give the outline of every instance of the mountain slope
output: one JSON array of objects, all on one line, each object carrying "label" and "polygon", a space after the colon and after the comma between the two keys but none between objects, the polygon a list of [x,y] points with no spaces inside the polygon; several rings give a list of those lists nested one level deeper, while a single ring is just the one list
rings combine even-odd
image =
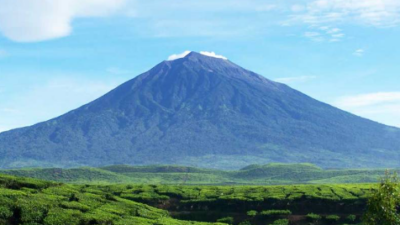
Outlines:
[{"label": "mountain slope", "polygon": [[144,165],[149,164],[175,164],[215,168],[235,169],[251,164],[262,164],[272,162],[308,162],[324,167],[396,167],[400,165],[400,130],[358,117],[313,99],[285,85],[273,82],[238,66],[227,60],[209,57],[193,52],[184,58],[173,61],[164,61],[149,71],[125,83],[99,99],[55,119],[30,127],[14,130],[0,134],[0,165],[4,168],[27,166],[98,166],[116,164]]}]

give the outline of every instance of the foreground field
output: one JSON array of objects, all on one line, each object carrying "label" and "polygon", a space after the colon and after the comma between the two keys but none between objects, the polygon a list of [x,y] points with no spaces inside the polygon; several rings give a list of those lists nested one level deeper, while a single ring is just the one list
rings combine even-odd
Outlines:
[{"label": "foreground field", "polygon": [[88,186],[68,185],[15,177],[0,175],[0,224],[5,225],[15,225],[19,224],[30,225],[92,225],[96,224],[113,225],[126,225],[130,224],[147,225],[159,224],[160,225],[209,225],[209,223],[192,222],[175,220],[170,217],[167,211],[158,209],[124,198],[123,199],[106,188],[101,188]]},{"label": "foreground field", "polygon": [[367,198],[375,186],[368,184],[322,185],[261,186],[182,186],[160,185],[84,185],[56,183],[26,178],[19,178],[7,175],[0,175],[0,224],[11,225],[23,224],[28,225],[40,224],[51,225],[92,225],[96,224],[113,225],[131,224],[148,225],[152,224],[156,225],[211,225],[218,221],[229,224],[251,224],[255,225],[280,224],[293,224],[297,225],[308,224],[356,224],[364,212]]},{"label": "foreground field", "polygon": [[52,168],[46,169],[31,169],[1,170],[0,173],[55,181],[60,182],[89,184],[105,184],[126,183],[149,184],[171,184],[216,185],[261,185],[294,184],[321,184],[344,183],[376,183],[385,172],[383,169],[333,169],[325,170],[310,164],[270,164],[266,165],[255,165],[249,166],[237,171],[228,171],[204,169],[180,166],[113,166],[98,168],[85,168],[63,169]]}]

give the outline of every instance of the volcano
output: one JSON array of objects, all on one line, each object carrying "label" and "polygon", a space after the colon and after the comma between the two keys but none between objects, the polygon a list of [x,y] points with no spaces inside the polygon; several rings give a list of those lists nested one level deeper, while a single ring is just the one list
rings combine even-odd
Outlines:
[{"label": "volcano", "polygon": [[162,62],[149,71],[125,83],[98,99],[90,103],[57,118],[29,127],[17,129],[0,134],[0,168],[8,168],[45,166],[51,167],[100,166],[118,164],[141,165],[160,164],[167,165],[171,164],[223,169],[236,169],[252,164],[263,164],[272,162],[295,163],[313,163],[324,168],[369,167],[400,167],[400,129],[383,125],[351,114],[316,100],[285,85],[267,79],[262,76],[241,67],[224,58],[216,58],[192,52],[183,58]]}]

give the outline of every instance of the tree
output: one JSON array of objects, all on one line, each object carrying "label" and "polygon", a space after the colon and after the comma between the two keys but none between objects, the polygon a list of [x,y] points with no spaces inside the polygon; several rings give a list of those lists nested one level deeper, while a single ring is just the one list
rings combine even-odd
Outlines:
[{"label": "tree", "polygon": [[368,202],[368,208],[366,213],[364,217],[364,223],[367,225],[396,225],[400,224],[399,206],[400,206],[400,181],[396,173],[391,173],[387,171],[381,181],[377,190],[373,194],[370,198]]}]

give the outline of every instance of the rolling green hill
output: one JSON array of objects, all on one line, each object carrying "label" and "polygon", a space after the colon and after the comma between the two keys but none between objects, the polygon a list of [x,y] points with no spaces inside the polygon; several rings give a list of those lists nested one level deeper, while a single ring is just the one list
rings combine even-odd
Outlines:
[{"label": "rolling green hill", "polygon": [[275,163],[264,165],[251,165],[237,171],[228,171],[205,169],[181,166],[130,166],[124,165],[110,166],[98,168],[90,168],[86,167],[71,169],[58,169],[54,168],[46,169],[40,169],[0,170],[0,173],[41,179],[61,182],[76,183],[106,184],[117,183],[160,184],[189,184],[216,185],[239,184],[246,185],[255,184],[259,185],[298,184],[310,184],[314,183],[318,184],[331,183],[374,183],[378,181],[380,176],[384,175],[384,170],[380,169],[335,169],[325,170],[311,164],[282,164]]}]

